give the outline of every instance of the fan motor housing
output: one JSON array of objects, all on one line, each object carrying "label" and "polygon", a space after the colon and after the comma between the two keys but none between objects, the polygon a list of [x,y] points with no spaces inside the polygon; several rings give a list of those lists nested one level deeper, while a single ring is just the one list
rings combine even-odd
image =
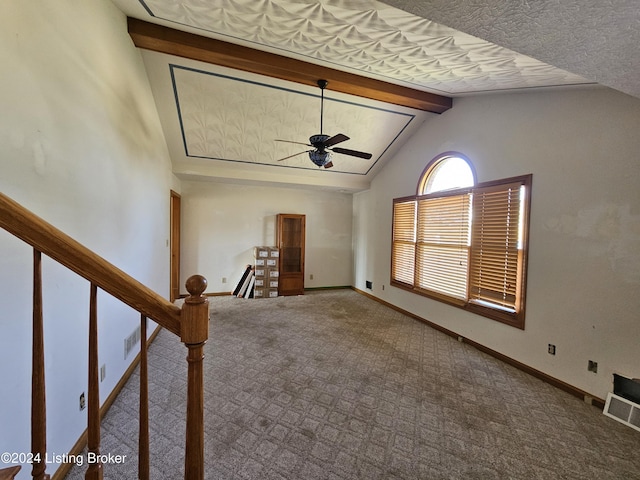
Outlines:
[{"label": "fan motor housing", "polygon": [[325,142],[330,138],[329,135],[322,134],[318,134],[310,137],[309,140],[310,144],[314,146],[315,148],[320,150],[323,151],[325,147],[324,146]]}]

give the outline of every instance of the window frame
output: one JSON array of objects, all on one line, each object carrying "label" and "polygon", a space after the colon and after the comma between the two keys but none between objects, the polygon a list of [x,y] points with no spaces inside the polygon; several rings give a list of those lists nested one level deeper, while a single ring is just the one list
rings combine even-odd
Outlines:
[{"label": "window frame", "polygon": [[[414,224],[418,224],[418,202],[424,199],[445,196],[458,195],[468,192],[480,191],[496,187],[517,184],[524,186],[524,195],[520,223],[522,227],[521,247],[518,251],[517,297],[515,301],[517,307],[514,313],[502,309],[473,302],[470,297],[469,288],[467,288],[467,298],[463,300],[433,291],[427,290],[417,287],[416,279],[417,271],[417,229],[414,246],[416,252],[414,256],[413,273],[413,283],[409,284],[394,279],[394,233],[395,219],[392,215],[392,224],[390,285],[426,297],[442,302],[523,330],[525,323],[525,310],[527,282],[527,269],[529,242],[529,223],[531,203],[532,174],[485,182],[469,187],[448,190],[426,194],[418,194],[393,199],[392,213],[397,203],[415,202],[416,219]],[[418,185],[418,193],[426,183],[425,179],[436,162],[432,161],[425,169]],[[473,252],[470,252],[467,264],[471,266]],[[467,282],[470,282],[470,272],[467,271]],[[441,159],[446,155],[441,155],[436,159]],[[471,164],[465,157],[461,156],[466,161]],[[459,154],[446,156],[460,156]],[[473,230],[473,221],[471,228]],[[471,249],[471,241],[469,247]]]}]

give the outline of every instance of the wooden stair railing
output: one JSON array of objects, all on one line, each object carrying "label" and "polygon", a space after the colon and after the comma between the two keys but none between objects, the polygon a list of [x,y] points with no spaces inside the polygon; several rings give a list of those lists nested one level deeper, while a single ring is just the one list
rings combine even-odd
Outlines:
[{"label": "wooden stair railing", "polygon": [[[127,274],[0,192],[0,226],[34,248],[33,287],[32,395],[31,434],[33,464],[31,475],[35,480],[46,480],[50,477],[46,472],[46,409],[41,261],[41,255],[44,254],[73,271],[90,282],[89,333],[89,355],[87,409],[87,449],[94,458],[100,458],[100,422],[97,311],[97,290],[101,289],[139,312],[141,316],[140,393],[139,479],[149,479],[149,457],[147,365],[147,317],[180,338],[188,350],[187,359],[188,365],[184,478],[190,480],[204,480],[204,426],[203,349],[208,337],[208,300],[203,294],[207,285],[206,279],[198,274],[191,277],[185,282],[189,295],[182,308],[171,303]],[[101,480],[103,476],[102,463],[89,463],[85,478],[91,480]],[[18,466],[0,469],[0,480],[13,478],[21,468]]]}]

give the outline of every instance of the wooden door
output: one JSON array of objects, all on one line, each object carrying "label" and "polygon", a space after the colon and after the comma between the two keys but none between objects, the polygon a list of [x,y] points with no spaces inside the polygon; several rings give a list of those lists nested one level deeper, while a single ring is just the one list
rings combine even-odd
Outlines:
[{"label": "wooden door", "polygon": [[180,246],[181,202],[181,196],[177,193],[171,190],[170,195],[170,300],[171,302],[180,297]]},{"label": "wooden door", "polygon": [[283,296],[304,294],[304,274],[305,252],[305,215],[293,214],[278,214],[277,219],[276,242],[279,249],[279,283],[278,294]]}]

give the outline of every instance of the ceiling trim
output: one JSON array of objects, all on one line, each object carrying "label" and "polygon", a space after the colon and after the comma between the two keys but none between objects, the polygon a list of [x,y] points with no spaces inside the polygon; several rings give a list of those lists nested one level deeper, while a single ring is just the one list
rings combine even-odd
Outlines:
[{"label": "ceiling trim", "polygon": [[452,107],[452,99],[447,97],[385,82],[266,52],[186,32],[128,17],[128,31],[136,47],[267,76],[316,87],[318,79],[325,79],[329,81],[329,89],[338,92],[434,113],[442,113]]}]

